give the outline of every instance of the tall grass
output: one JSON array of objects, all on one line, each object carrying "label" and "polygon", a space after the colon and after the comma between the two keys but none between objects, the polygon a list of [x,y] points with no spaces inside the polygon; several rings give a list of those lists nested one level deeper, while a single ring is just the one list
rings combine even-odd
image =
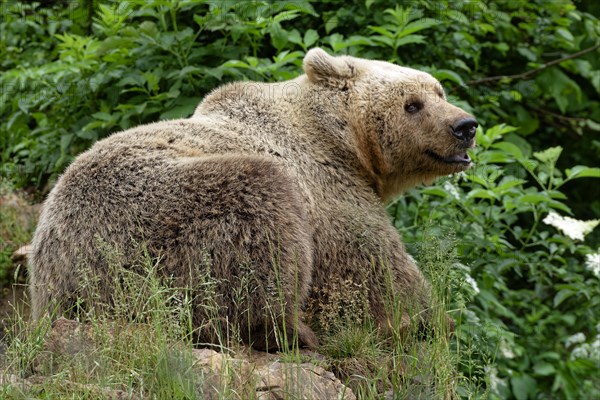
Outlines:
[{"label": "tall grass", "polygon": [[[53,316],[48,315],[33,324],[17,310],[10,324],[9,341],[1,372],[5,383],[0,386],[0,398],[23,399],[32,397],[101,399],[119,393],[126,398],[185,399],[248,399],[259,398],[261,392],[255,391],[256,379],[233,360],[237,357],[252,357],[253,351],[241,345],[240,327],[232,327],[220,317],[216,282],[210,275],[210,259],[204,261],[204,273],[197,275],[193,286],[179,287],[173,279],[160,275],[160,259],[152,259],[141,245],[138,264],[123,269],[120,254],[101,241],[97,244],[108,261],[114,294],[109,304],[103,304],[105,299],[95,298],[99,286],[108,284],[89,271],[83,274],[82,301],[78,306],[78,319],[83,322],[72,334],[80,336],[68,339],[80,346],[72,351],[58,351],[47,344]],[[398,335],[384,336],[368,314],[367,286],[345,282],[346,288],[330,295],[333,301],[319,318],[322,326],[320,356],[300,349],[297,337],[289,337],[282,326],[276,339],[283,349],[277,356],[286,366],[286,374],[292,387],[281,388],[285,398],[293,398],[304,391],[297,366],[305,362],[312,362],[330,370],[361,399],[379,399],[386,393],[391,398],[453,399],[479,392],[481,382],[459,374],[457,367],[466,349],[456,344],[464,341],[448,332],[447,311],[454,298],[450,288],[456,287],[452,239],[430,241],[420,249],[420,266],[431,279],[434,300],[432,310],[434,325],[427,336],[413,329],[408,337]],[[223,357],[211,364],[213,372],[199,366],[195,348],[208,345],[196,341],[193,320],[194,301],[200,292],[209,317],[203,328],[213,329],[216,340],[212,347],[233,357]],[[399,326],[407,309],[390,291],[387,307],[391,322]],[[242,309],[245,296],[251,295],[252,277],[250,273],[246,287],[237,287],[235,296]],[[283,321],[277,313],[284,304],[267,305],[264,313],[270,313],[274,325]],[[30,379],[27,385],[6,384],[8,376]],[[281,283],[275,278],[275,298],[282,302]],[[111,308],[110,314],[105,313],[104,306]]]}]

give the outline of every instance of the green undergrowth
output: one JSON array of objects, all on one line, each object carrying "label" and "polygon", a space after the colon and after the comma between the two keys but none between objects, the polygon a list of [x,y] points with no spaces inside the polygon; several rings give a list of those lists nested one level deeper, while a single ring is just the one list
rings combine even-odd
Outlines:
[{"label": "green undergrowth", "polygon": [[[192,324],[192,305],[195,291],[176,286],[173,281],[159,275],[160,259],[152,259],[142,250],[138,264],[126,269],[113,264],[110,272],[119,286],[112,299],[110,317],[99,307],[90,308],[80,303],[78,318],[82,323],[61,346],[56,347],[50,321],[51,310],[39,322],[32,322],[17,309],[9,326],[6,352],[1,375],[28,379],[29,385],[7,384],[0,386],[0,397],[12,399],[39,398],[71,398],[100,399],[117,390],[127,398],[188,399],[202,398],[243,399],[258,398],[253,383],[233,361],[225,361],[211,374],[197,367],[194,351],[207,345],[196,341]],[[277,340],[285,346],[277,356],[280,361],[294,365],[311,362],[331,371],[361,399],[378,399],[387,392],[393,393],[394,398],[455,398],[458,392],[478,393],[484,378],[461,375],[458,365],[465,356],[464,348],[458,346],[461,337],[449,333],[446,317],[451,290],[461,291],[462,283],[451,274],[453,260],[437,250],[440,241],[432,241],[432,246],[422,250],[440,256],[425,260],[423,266],[428,274],[440,278],[434,281],[435,307],[433,311],[434,326],[426,335],[415,330],[408,335],[383,335],[365,311],[355,318],[327,316],[328,329],[320,332],[321,344],[318,351],[322,356],[299,349],[297,339],[281,335]],[[209,347],[234,358],[251,357],[257,352],[241,345],[239,330],[219,323],[216,295],[210,287],[212,281],[209,270],[199,286],[203,291],[203,306],[216,312],[205,323],[214,329],[217,344]],[[404,309],[394,296],[390,296],[387,306],[391,324],[399,326]],[[82,303],[94,299],[94,285],[108,283],[95,281],[92,273],[81,284],[89,297],[83,297]],[[356,303],[356,292],[344,291],[339,298],[340,304]],[[302,386],[311,383],[292,380],[289,385],[297,385],[286,398],[297,398],[292,393],[302,393]],[[104,247],[107,260],[118,260],[118,255]]]},{"label": "green undergrowth", "polygon": [[[458,345],[470,355],[461,359],[460,370],[464,375],[484,378],[492,399],[514,398],[520,400],[543,398],[583,399],[599,397],[600,383],[596,378],[600,373],[600,252],[593,239],[594,229],[600,222],[600,218],[584,221],[573,210],[565,189],[570,185],[594,186],[600,175],[600,168],[577,165],[564,168],[560,166],[565,151],[560,145],[536,151],[515,133],[519,129],[502,124],[477,131],[477,146],[471,153],[475,166],[467,172],[441,179],[433,186],[410,191],[388,209],[411,252],[420,255],[422,269],[445,247],[456,254],[449,274],[462,275],[469,297],[453,292],[450,298],[457,324]],[[435,238],[453,238],[452,244],[444,245],[444,241],[428,250],[420,250]],[[436,275],[430,274],[432,280],[437,281]]]},{"label": "green undergrowth", "polygon": [[[487,398],[485,369],[490,367],[482,358],[471,360],[471,354],[477,350],[471,347],[460,329],[453,333],[449,325],[449,315],[456,319],[465,309],[465,304],[474,296],[472,289],[465,279],[465,275],[454,268],[457,261],[456,240],[451,234],[440,237],[430,237],[418,250],[420,267],[432,283],[433,301],[430,309],[432,324],[427,331],[417,330],[401,331],[402,316],[407,313],[413,315],[403,302],[390,293],[386,302],[386,313],[389,317],[392,335],[384,335],[369,316],[363,312],[361,290],[369,290],[349,283],[338,293],[342,298],[334,298],[334,302],[341,303],[339,307],[330,304],[329,309],[352,309],[339,320],[322,314],[319,319],[327,321],[327,331],[322,333],[322,342],[320,350],[326,357],[326,365],[361,398],[376,399],[386,393],[394,398],[427,398],[440,399],[464,397],[471,398]],[[462,366],[470,363],[479,373],[472,373]],[[412,323],[417,325],[418,315],[414,315]],[[494,354],[490,354],[486,361],[491,362]]]}]

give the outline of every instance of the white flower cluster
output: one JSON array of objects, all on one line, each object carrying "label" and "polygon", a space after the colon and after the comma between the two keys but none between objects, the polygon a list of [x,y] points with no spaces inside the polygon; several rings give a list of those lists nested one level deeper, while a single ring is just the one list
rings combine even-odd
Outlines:
[{"label": "white flower cluster", "polygon": [[514,353],[512,348],[509,343],[505,340],[501,340],[500,342],[499,349],[502,356],[508,359],[512,359],[515,358],[515,353]]},{"label": "white flower cluster", "polygon": [[583,240],[585,236],[593,230],[600,222],[600,220],[595,220],[583,221],[560,215],[553,211],[550,211],[548,215],[543,220],[544,223],[555,227],[561,231],[567,236],[574,240]]},{"label": "white flower cluster", "polygon": [[460,198],[459,192],[458,191],[455,185],[449,181],[445,181],[447,182],[444,182],[443,187],[446,191],[456,199],[459,200]]},{"label": "white flower cluster", "polygon": [[565,346],[568,347],[572,346],[573,344],[577,344],[585,342],[586,337],[585,336],[582,332],[579,332],[567,338],[565,342]]},{"label": "white flower cluster", "polygon": [[[490,390],[497,398],[501,398],[505,397],[505,393],[509,390],[507,379],[500,378],[497,368],[494,366],[486,365],[484,368],[489,380],[489,386]],[[509,369],[509,375],[511,372]]]},{"label": "white flower cluster", "polygon": [[480,291],[480,290],[477,283],[474,278],[467,273],[466,275],[465,273],[465,280],[467,283],[471,285],[471,286],[475,292],[475,293],[479,293]]},{"label": "white flower cluster", "polygon": [[464,273],[464,282],[465,282],[470,285],[472,289],[476,294],[480,293],[480,289],[476,281],[470,274],[470,268],[466,265],[463,264],[459,262],[455,262],[453,265],[454,268]]},{"label": "white flower cluster", "polygon": [[504,383],[498,376],[498,371],[496,367],[494,367],[486,366],[485,368],[487,375],[488,373],[490,388],[493,393],[497,395],[500,395],[500,391],[498,386],[499,386],[503,383]]},{"label": "white flower cluster", "polygon": [[571,350],[571,360],[580,359],[588,359],[597,362],[600,358],[600,322],[596,326],[597,333],[592,342],[588,343],[585,342],[586,338],[584,334],[580,332],[569,337],[565,342],[565,346],[569,347],[574,344],[578,344]]},{"label": "white flower cluster", "polygon": [[456,175],[459,181],[468,181],[468,178],[466,172],[462,171],[457,174]]},{"label": "white flower cluster", "polygon": [[587,269],[597,276],[599,279],[600,277],[600,251],[598,251],[598,252],[594,254],[590,254],[586,255],[585,265]]}]

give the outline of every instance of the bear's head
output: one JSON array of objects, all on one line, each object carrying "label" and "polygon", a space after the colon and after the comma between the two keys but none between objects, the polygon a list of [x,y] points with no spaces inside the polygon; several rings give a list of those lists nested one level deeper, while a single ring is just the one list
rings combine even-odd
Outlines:
[{"label": "bear's head", "polygon": [[304,60],[304,69],[309,83],[331,96],[344,99],[335,103],[343,105],[342,117],[350,128],[354,148],[362,166],[374,177],[376,189],[386,202],[411,186],[422,182],[430,183],[437,177],[469,169],[471,161],[466,151],[474,146],[477,123],[473,116],[448,102],[441,84],[427,73],[381,61],[375,61],[346,56],[334,57],[317,48],[309,51]]}]

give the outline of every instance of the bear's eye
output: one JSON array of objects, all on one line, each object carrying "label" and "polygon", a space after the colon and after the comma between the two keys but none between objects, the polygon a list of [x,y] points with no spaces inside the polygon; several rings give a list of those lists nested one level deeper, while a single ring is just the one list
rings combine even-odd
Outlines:
[{"label": "bear's eye", "polygon": [[410,103],[407,103],[404,108],[405,108],[405,111],[412,114],[413,113],[415,113],[419,111],[423,108],[423,103],[419,102],[414,102]]}]

